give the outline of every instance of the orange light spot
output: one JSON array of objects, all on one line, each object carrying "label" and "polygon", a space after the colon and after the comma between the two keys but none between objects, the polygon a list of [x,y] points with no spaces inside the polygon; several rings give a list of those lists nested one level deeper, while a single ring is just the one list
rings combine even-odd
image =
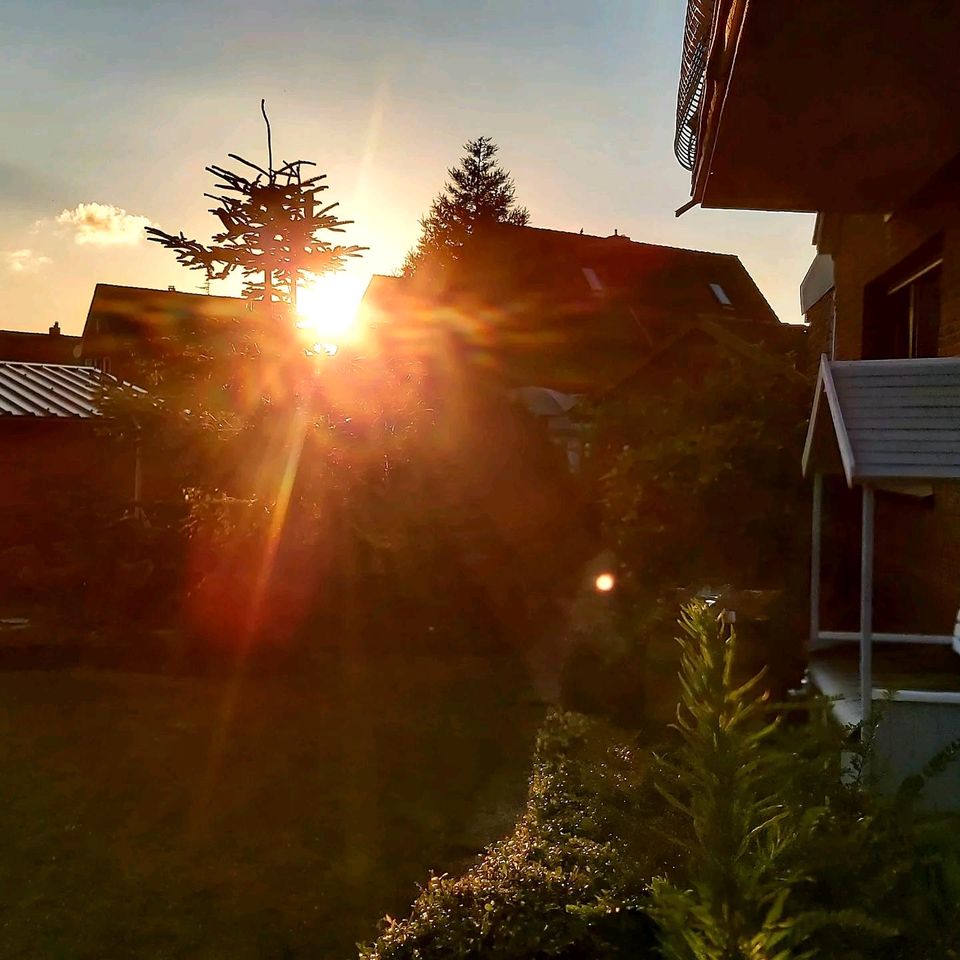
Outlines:
[{"label": "orange light spot", "polygon": [[598,575],[595,580],[595,587],[597,591],[605,593],[613,590],[616,582],[614,575],[608,572],[605,572]]}]

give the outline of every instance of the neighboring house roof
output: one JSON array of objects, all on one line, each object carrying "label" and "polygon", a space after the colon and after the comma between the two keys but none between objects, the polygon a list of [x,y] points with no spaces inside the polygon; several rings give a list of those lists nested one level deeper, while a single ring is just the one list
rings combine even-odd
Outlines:
[{"label": "neighboring house roof", "polygon": [[82,357],[98,356],[120,350],[128,350],[133,343],[158,346],[170,338],[201,334],[213,324],[221,324],[242,318],[251,308],[250,302],[241,298],[122,286],[98,283],[95,287],[84,327]]},{"label": "neighboring house roof", "polygon": [[960,358],[830,361],[822,357],[803,457],[803,472],[843,472],[849,484],[877,481],[920,481],[941,478],[960,478]]},{"label": "neighboring house roof", "polygon": [[37,363],[72,363],[80,356],[77,352],[81,341],[80,337],[62,334],[57,323],[47,333],[15,330],[0,330],[0,360]]},{"label": "neighboring house roof", "polygon": [[0,361],[0,419],[11,417],[23,417],[43,419],[85,419],[101,416],[99,405],[99,391],[105,380],[113,380],[92,367],[61,364],[27,363]]},{"label": "neighboring house roof", "polygon": [[489,355],[487,359],[515,385],[537,383],[567,392],[596,392],[624,379],[662,339],[676,333],[680,325],[702,320],[751,332],[742,337],[765,344],[760,328],[775,330],[782,326],[737,256],[634,242],[623,236],[601,237],[536,228],[496,224],[475,235],[461,260],[441,274],[424,267],[411,279],[374,277],[363,300],[367,316],[389,328],[400,342],[421,343],[439,328],[456,333],[466,344]]},{"label": "neighboring house roof", "polygon": [[[560,314],[574,313],[599,314],[615,306],[633,322],[626,327],[633,332],[638,323],[675,317],[679,312],[691,319],[703,314],[776,323],[778,319],[737,256],[633,241],[628,237],[616,234],[605,237],[505,224],[488,229],[474,240],[460,276],[453,282],[487,291],[510,312],[522,312],[526,303],[554,307]],[[503,303],[505,294],[516,293],[516,299]]]}]

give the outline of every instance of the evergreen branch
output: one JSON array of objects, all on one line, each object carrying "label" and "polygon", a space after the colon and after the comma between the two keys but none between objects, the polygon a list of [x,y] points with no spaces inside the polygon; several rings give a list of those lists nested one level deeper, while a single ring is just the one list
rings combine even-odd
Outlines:
[{"label": "evergreen branch", "polygon": [[265,176],[269,177],[269,173],[261,167],[254,163],[238,155],[232,153],[228,153],[228,157],[254,169]]}]

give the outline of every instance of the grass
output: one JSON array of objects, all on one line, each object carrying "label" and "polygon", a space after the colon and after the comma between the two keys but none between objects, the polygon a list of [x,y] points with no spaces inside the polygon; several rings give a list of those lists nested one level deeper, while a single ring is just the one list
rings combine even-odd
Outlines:
[{"label": "grass", "polygon": [[354,943],[373,937],[380,916],[405,912],[429,872],[464,868],[478,849],[506,832],[523,804],[534,735],[543,713],[528,699],[517,664],[493,658],[396,657],[333,662],[306,675],[248,677],[241,683],[209,678],[178,678],[88,670],[0,673],[0,957],[120,960],[127,958],[318,958],[355,956]]}]

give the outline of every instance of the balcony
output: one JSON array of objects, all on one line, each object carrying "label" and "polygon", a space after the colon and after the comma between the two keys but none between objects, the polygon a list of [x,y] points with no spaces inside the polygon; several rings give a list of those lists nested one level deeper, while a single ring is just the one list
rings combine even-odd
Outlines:
[{"label": "balcony", "polygon": [[695,165],[697,153],[697,132],[704,85],[711,24],[715,0],[689,0],[686,15],[680,81],[678,93],[676,128],[674,148],[677,159],[684,168],[692,172]]},{"label": "balcony", "polygon": [[898,208],[960,152],[960,122],[956,119],[960,93],[960,70],[956,69],[956,39],[960,34],[960,4],[928,0],[907,0],[893,5],[867,0],[688,0],[678,101],[675,150],[681,164],[692,171],[692,198],[706,207],[811,211],[885,212]]}]

